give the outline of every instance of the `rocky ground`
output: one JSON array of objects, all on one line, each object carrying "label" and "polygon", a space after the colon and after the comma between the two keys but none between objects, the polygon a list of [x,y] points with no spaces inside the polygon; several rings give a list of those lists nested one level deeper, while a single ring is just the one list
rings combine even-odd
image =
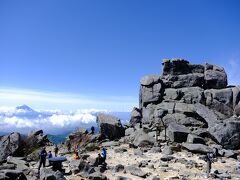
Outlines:
[{"label": "rocky ground", "polygon": [[[107,145],[107,163],[106,170],[102,173],[95,168],[96,172],[94,174],[95,179],[111,179],[109,180],[124,179],[126,180],[131,179],[133,180],[144,179],[154,180],[159,179],[187,179],[191,180],[210,179],[240,179],[240,173],[238,169],[239,165],[239,161],[237,159],[224,157],[218,157],[212,165],[211,177],[207,178],[205,173],[206,169],[206,162],[202,159],[203,155],[199,154],[194,154],[184,150],[172,151],[173,147],[162,143],[162,148],[154,147],[149,150],[142,150],[139,148],[129,148],[129,144],[121,144],[118,142],[108,142],[103,144],[105,148]],[[78,171],[74,171],[74,165],[78,166],[82,164],[83,160],[73,160],[73,153],[67,153],[66,146],[61,146],[59,154],[67,157],[67,161],[62,164],[65,171],[64,176],[60,175],[53,175],[58,179],[78,180],[83,179],[93,179],[90,172],[83,172],[86,170]],[[26,172],[26,168],[30,173],[25,177],[32,180],[37,179],[37,171],[38,163],[36,160],[29,163],[23,158],[14,158],[8,159],[7,166],[16,165],[18,170],[22,170]],[[85,162],[90,162],[96,158],[99,150],[89,152],[85,152],[80,156],[81,158],[88,157]],[[55,146],[47,146],[47,150],[53,150]],[[41,171],[40,178],[44,179],[45,174]],[[49,174],[53,173],[50,166],[45,168],[50,170]]]},{"label": "rocky ground", "polygon": [[[222,157],[220,158],[216,158],[216,162],[212,163],[212,173],[211,178],[206,178],[206,162],[201,159],[202,155],[190,153],[186,151],[176,152],[172,151],[168,145],[164,146],[160,149],[156,148],[152,150],[145,152],[139,149],[129,148],[129,144],[123,144],[119,145],[115,146],[107,147],[107,170],[102,174],[111,180],[120,179],[124,177],[130,179],[136,180],[141,179],[169,179],[188,179],[192,180],[209,179],[240,179],[240,175],[237,169],[239,162],[238,160],[231,158]],[[65,169],[67,174],[71,169],[68,164],[73,161],[72,154],[66,155],[68,161],[63,163]],[[79,175],[82,173],[71,175],[65,175],[66,179],[71,180],[85,179]],[[100,151],[95,151],[93,152],[86,152],[91,158],[95,158]],[[50,149],[54,147],[48,147]]]}]

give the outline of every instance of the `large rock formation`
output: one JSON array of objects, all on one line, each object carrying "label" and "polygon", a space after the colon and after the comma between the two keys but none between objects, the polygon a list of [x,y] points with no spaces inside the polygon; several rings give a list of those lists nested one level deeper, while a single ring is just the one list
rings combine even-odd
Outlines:
[{"label": "large rock formation", "polygon": [[43,130],[39,129],[41,130],[34,130],[30,132],[24,141],[24,148],[25,154],[28,154],[40,148],[41,147],[45,146],[50,144],[50,142],[47,137],[48,136],[43,133]]},{"label": "large rock formation", "polygon": [[240,127],[239,126],[238,118],[233,119],[232,116],[240,116],[240,86],[227,87],[227,75],[224,69],[216,65],[206,64],[191,64],[187,61],[182,59],[163,60],[162,75],[154,75],[144,76],[140,82],[139,108],[133,108],[130,125],[134,127],[139,123],[151,129],[157,124],[162,123],[167,127],[168,137],[171,141],[178,142],[186,142],[188,138],[188,134],[199,136],[203,138],[211,138],[217,143],[223,146],[224,148],[235,149],[239,148]]},{"label": "large rock formation", "polygon": [[21,148],[22,143],[21,141],[21,137],[19,133],[11,133],[11,134],[1,137],[0,142],[0,162],[4,160],[6,160],[7,157],[11,155],[16,156],[20,155],[22,150]]},{"label": "large rock formation", "polygon": [[125,130],[121,123],[120,119],[114,116],[106,114],[100,113],[97,116],[96,120],[98,125],[100,128],[100,132],[101,136],[105,139],[106,138],[110,140],[112,140],[119,139],[125,135]]},{"label": "large rock formation", "polygon": [[36,131],[32,131],[27,137],[16,132],[11,133],[8,135],[2,136],[0,139],[0,162],[6,160],[7,157],[10,156],[24,156],[28,155],[36,150],[40,149],[39,148],[50,144],[49,139],[48,141],[47,135],[44,135],[42,130],[34,130]]}]

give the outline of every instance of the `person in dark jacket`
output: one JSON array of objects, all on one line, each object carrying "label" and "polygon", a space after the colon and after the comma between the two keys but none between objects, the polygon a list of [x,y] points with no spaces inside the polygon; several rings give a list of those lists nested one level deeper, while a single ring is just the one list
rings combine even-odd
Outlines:
[{"label": "person in dark jacket", "polygon": [[39,155],[39,159],[40,159],[39,163],[38,172],[39,172],[42,165],[44,166],[42,167],[45,167],[47,154],[46,149],[47,148],[43,147]]},{"label": "person in dark jacket", "polygon": [[94,134],[95,130],[94,126],[92,126],[91,129],[91,134]]},{"label": "person in dark jacket", "polygon": [[207,163],[206,169],[207,177],[208,179],[210,176],[212,164],[214,161],[213,157],[214,159],[213,153],[207,153],[207,155],[205,155],[205,160]]},{"label": "person in dark jacket", "polygon": [[48,159],[53,157],[51,151],[49,151],[48,154]]},{"label": "person in dark jacket", "polygon": [[56,144],[54,149],[55,157],[57,157],[59,149],[57,145]]}]

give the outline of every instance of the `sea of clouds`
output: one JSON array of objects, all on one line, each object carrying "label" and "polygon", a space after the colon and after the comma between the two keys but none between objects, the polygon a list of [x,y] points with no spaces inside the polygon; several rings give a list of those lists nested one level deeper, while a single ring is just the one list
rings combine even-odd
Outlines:
[{"label": "sea of clouds", "polygon": [[109,113],[107,110],[101,109],[84,109],[73,111],[51,110],[34,110],[27,106],[23,105],[15,108],[4,107],[0,107],[0,132],[11,132],[15,131],[23,133],[27,133],[32,130],[37,129],[43,129],[45,133],[56,134],[63,134],[67,132],[71,131],[79,127],[83,127],[86,128],[93,125],[96,126],[96,114],[100,112]]}]

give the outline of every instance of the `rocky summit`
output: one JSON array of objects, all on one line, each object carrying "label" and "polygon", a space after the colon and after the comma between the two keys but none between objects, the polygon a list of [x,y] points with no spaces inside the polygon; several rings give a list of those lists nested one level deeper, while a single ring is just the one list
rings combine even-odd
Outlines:
[{"label": "rocky summit", "polygon": [[[106,114],[100,113],[96,115],[96,120],[99,130],[98,134],[93,126],[90,131],[79,127],[66,138],[65,144],[58,145],[58,155],[62,162],[56,166],[56,161],[46,162],[46,166],[38,170],[39,161],[38,157],[41,147],[46,146],[46,150],[54,152],[56,147],[51,144],[41,130],[32,131],[25,137],[16,132],[0,138],[0,179],[39,179],[43,180],[52,179],[63,179],[79,180],[85,179],[136,180],[140,179],[155,180],[168,180],[172,179],[191,180],[214,179],[240,179],[240,166],[239,162],[240,156],[240,86],[228,86],[227,75],[223,67],[209,64],[191,64],[183,59],[165,59],[162,63],[162,69],[161,74],[144,76],[140,81],[139,107],[134,107],[128,124],[123,125],[119,118]],[[101,159],[102,155],[106,153],[106,159]]]},{"label": "rocky summit", "polygon": [[240,86],[227,86],[227,75],[224,68],[215,65],[207,64],[191,64],[187,61],[182,59],[167,59],[162,62],[162,66],[163,66],[161,75],[148,75],[143,77],[140,82],[140,91],[139,108],[133,108],[132,115],[130,122],[132,127],[136,126],[140,122],[145,128],[150,129],[154,128],[157,124],[161,124],[167,128],[168,137],[171,141],[181,143],[187,141],[188,137],[196,136],[200,138],[209,138],[226,149],[239,149],[240,143],[239,119],[238,118],[239,114]]}]

